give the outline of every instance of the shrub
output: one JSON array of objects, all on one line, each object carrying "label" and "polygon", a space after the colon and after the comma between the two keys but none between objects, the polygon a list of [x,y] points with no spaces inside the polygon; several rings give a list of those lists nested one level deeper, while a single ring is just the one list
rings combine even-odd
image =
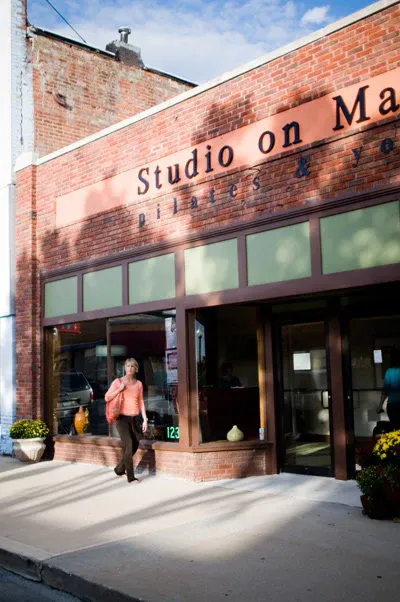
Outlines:
[{"label": "shrub", "polygon": [[373,465],[376,465],[380,463],[379,458],[373,454],[375,442],[374,440],[369,440],[371,441],[364,442],[358,445],[356,449],[356,461],[359,465],[362,468]]},{"label": "shrub", "polygon": [[396,430],[380,436],[378,440],[375,444],[373,449],[373,453],[375,457],[379,459],[379,461],[387,463],[390,462],[396,462],[400,463],[400,430]]},{"label": "shrub", "polygon": [[362,493],[371,499],[376,497],[380,492],[381,488],[387,477],[386,476],[384,467],[375,465],[371,465],[363,468],[356,476],[356,480],[359,487]]},{"label": "shrub", "polygon": [[41,420],[22,419],[17,421],[13,423],[10,429],[10,437],[13,439],[22,439],[39,438],[43,438],[47,436],[50,432],[45,422]]},{"label": "shrub", "polygon": [[385,468],[385,474],[387,482],[392,491],[400,491],[400,464],[396,463],[390,463]]},{"label": "shrub", "polygon": [[380,435],[375,442],[367,444],[358,450],[358,459],[361,469],[356,476],[356,480],[362,493],[370,499],[378,498],[385,491],[391,491],[395,492],[400,490],[400,430]]}]

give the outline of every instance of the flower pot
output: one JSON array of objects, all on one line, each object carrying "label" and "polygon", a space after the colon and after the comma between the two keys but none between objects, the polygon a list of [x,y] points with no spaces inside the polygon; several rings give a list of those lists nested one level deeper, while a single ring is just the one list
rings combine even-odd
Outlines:
[{"label": "flower pot", "polygon": [[400,485],[394,488],[386,482],[382,488],[382,495],[384,499],[391,516],[400,516]]},{"label": "flower pot", "polygon": [[380,520],[389,518],[391,515],[390,507],[388,505],[386,501],[383,497],[371,498],[361,494],[360,498],[363,508],[364,513],[371,518]]},{"label": "flower pot", "polygon": [[44,442],[45,438],[33,438],[29,439],[13,439],[14,449],[14,453],[18,460],[22,462],[39,462],[43,454],[46,447]]},{"label": "flower pot", "polygon": [[393,493],[392,495],[388,497],[387,501],[390,509],[390,513],[392,517],[400,517],[400,493]]}]

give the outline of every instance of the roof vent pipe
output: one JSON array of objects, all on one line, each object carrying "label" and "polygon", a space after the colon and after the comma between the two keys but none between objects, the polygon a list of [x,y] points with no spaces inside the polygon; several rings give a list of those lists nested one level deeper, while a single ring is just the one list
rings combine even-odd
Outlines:
[{"label": "roof vent pipe", "polygon": [[130,33],[131,35],[131,29],[128,27],[120,27],[118,31],[119,31],[120,35],[120,41],[126,43],[128,43],[128,37]]},{"label": "roof vent pipe", "polygon": [[128,27],[120,27],[118,30],[121,39],[112,41],[106,45],[106,50],[115,54],[117,60],[131,66],[134,66],[143,69],[144,65],[141,56],[140,48],[132,45],[128,41],[128,37],[132,30]]}]

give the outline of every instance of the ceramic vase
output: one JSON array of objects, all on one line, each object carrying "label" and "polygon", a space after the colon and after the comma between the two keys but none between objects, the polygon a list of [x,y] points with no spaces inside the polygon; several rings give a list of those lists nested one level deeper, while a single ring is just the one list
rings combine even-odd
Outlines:
[{"label": "ceramic vase", "polygon": [[39,462],[43,454],[46,447],[44,442],[44,438],[31,438],[29,439],[14,439],[13,442],[14,453],[17,459],[23,462]]},{"label": "ceramic vase", "polygon": [[233,442],[237,442],[242,440],[244,436],[243,432],[236,426],[238,425],[234,425],[231,430],[227,433],[227,440]]},{"label": "ceramic vase", "polygon": [[74,427],[77,434],[78,435],[82,435],[84,432],[85,427],[87,423],[87,417],[85,412],[83,408],[83,406],[80,406],[74,417]]}]

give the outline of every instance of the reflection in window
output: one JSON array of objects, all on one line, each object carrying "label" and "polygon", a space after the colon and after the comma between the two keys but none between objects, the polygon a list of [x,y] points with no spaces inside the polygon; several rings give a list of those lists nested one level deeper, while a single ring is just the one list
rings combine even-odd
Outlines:
[{"label": "reflection in window", "polygon": [[[87,410],[88,421],[86,433],[96,435],[109,435],[109,426],[105,417],[105,393],[114,379],[124,375],[124,362],[127,357],[134,357],[139,363],[139,378],[143,383],[145,404],[149,421],[147,438],[175,442],[179,441],[177,359],[175,310],[169,310],[109,319],[108,324],[109,337],[107,342],[107,320],[103,319],[62,325],[47,329],[46,334],[48,366],[48,415],[53,426],[53,433],[64,434],[74,434],[74,417],[80,406]],[[112,425],[110,434],[117,437],[116,426]]]},{"label": "reflection in window", "polygon": [[376,410],[381,398],[384,376],[387,369],[393,365],[393,354],[396,349],[400,349],[400,315],[395,315],[362,318],[354,318],[350,322],[351,374],[354,421],[354,429],[356,442],[361,442],[365,438],[371,437],[378,421],[390,421],[386,411],[386,402],[383,407],[384,413],[377,415]]},{"label": "reflection in window", "polygon": [[127,351],[124,357],[117,356],[112,358],[112,379],[123,376],[125,358],[133,356],[138,362],[139,368],[138,379],[142,381],[144,390],[144,400],[149,422],[147,439],[175,442],[179,441],[178,394],[177,351],[176,326],[176,314],[175,310],[162,311],[139,314],[110,319],[110,338],[111,346],[120,346],[125,347]]},{"label": "reflection in window", "polygon": [[106,319],[64,324],[53,328],[47,329],[46,334],[48,366],[48,394],[46,398],[49,416],[55,434],[75,434],[73,423],[74,417],[80,406],[87,410],[88,420],[86,432],[96,434],[108,434],[108,426],[105,420],[104,407],[104,394],[108,387],[107,364]]},{"label": "reflection in window", "polygon": [[251,307],[220,307],[203,309],[196,312],[195,333],[199,413],[199,419],[201,442],[226,441],[228,432],[235,424],[243,432],[245,440],[258,439],[260,421],[259,400],[256,309]]}]

